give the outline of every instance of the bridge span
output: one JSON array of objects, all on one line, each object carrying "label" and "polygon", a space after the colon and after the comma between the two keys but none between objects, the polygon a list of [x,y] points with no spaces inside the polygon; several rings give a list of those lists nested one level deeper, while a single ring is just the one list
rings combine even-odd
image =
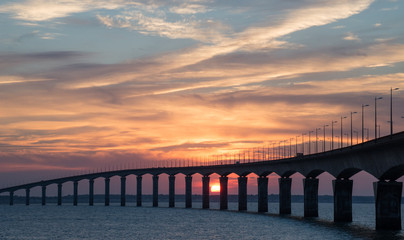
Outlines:
[{"label": "bridge span", "polygon": [[292,180],[290,176],[297,172],[303,174],[304,210],[304,217],[318,217],[318,189],[319,181],[318,177],[322,172],[327,172],[333,176],[334,210],[334,222],[352,222],[352,192],[353,180],[349,179],[357,173],[363,170],[376,177],[378,181],[374,183],[376,229],[401,229],[401,210],[402,182],[395,181],[404,175],[404,132],[395,134],[352,146],[325,152],[276,160],[272,160],[244,163],[237,162],[230,164],[203,166],[130,169],[110,171],[79,175],[36,182],[0,189],[0,193],[8,192],[10,197],[10,205],[14,204],[14,192],[25,188],[26,196],[26,205],[30,205],[30,189],[36,187],[42,187],[42,205],[46,205],[46,187],[52,184],[58,184],[58,205],[62,205],[62,187],[64,183],[73,182],[73,204],[78,205],[78,183],[82,180],[89,180],[89,205],[94,205],[94,180],[102,177],[105,181],[105,206],[110,205],[110,177],[120,176],[121,182],[121,207],[126,205],[126,176],[131,175],[137,176],[137,206],[142,206],[142,175],[147,174],[153,175],[153,206],[158,207],[158,187],[159,175],[164,173],[169,175],[169,207],[175,207],[175,179],[177,174],[185,174],[185,208],[192,208],[192,176],[197,173],[202,174],[202,208],[209,209],[209,190],[210,175],[216,173],[220,175],[220,209],[224,210],[228,208],[228,174],[234,173],[238,175],[238,187],[239,211],[247,211],[247,174],[254,173],[258,175],[258,212],[268,212],[268,174],[275,173],[279,175],[279,214],[291,214],[291,186]]}]

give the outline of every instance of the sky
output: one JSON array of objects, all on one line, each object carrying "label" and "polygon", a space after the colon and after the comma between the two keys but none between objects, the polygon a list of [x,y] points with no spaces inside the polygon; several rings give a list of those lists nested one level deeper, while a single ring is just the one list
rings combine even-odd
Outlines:
[{"label": "sky", "polygon": [[[25,182],[103,169],[141,166],[149,162],[176,159],[213,159],[218,155],[230,156],[254,147],[259,147],[285,140],[296,142],[296,137],[335,121],[339,131],[341,116],[348,116],[344,121],[344,134],[350,134],[348,126],[351,112],[359,112],[353,115],[353,129],[361,134],[361,104],[369,104],[365,109],[365,127],[369,129],[369,139],[374,138],[374,97],[384,97],[376,103],[381,135],[389,134],[390,88],[400,88],[393,92],[393,120],[395,133],[404,130],[404,30],[404,2],[399,0],[287,0],[216,1],[212,0],[133,1],[117,0],[3,0],[0,4],[0,180],[4,186]],[[328,126],[326,132],[328,142],[331,134]]]}]

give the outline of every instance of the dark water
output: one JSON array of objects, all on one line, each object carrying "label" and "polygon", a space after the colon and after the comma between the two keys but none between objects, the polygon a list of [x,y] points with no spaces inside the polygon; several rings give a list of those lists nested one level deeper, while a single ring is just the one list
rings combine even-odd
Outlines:
[{"label": "dark water", "polygon": [[404,231],[374,231],[374,204],[353,204],[353,212],[354,222],[347,224],[336,224],[332,222],[333,214],[333,204],[319,203],[319,218],[308,220],[303,219],[303,203],[292,204],[292,216],[282,217],[277,215],[277,203],[269,204],[270,212],[266,214],[253,213],[256,209],[256,204],[251,203],[248,207],[251,212],[241,213],[235,211],[238,203],[229,203],[229,211],[214,210],[219,207],[218,203],[211,203],[212,210],[200,210],[200,203],[194,203],[194,209],[182,209],[183,203],[177,203],[178,207],[174,209],[166,208],[167,203],[161,203],[159,208],[147,207],[152,203],[145,203],[146,207],[125,206],[127,207],[97,205],[92,207],[85,205],[74,206],[68,205],[61,206],[49,205],[45,206],[35,205],[16,205],[12,206],[0,205],[0,239],[404,239]]}]

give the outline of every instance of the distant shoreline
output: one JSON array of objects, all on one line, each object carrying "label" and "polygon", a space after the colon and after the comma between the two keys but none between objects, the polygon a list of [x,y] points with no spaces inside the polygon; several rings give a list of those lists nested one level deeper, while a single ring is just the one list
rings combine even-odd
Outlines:
[{"label": "distant shoreline", "polygon": [[[354,203],[374,203],[374,196],[353,196],[352,201]],[[321,195],[317,198],[319,203],[333,203],[333,196],[329,195]],[[292,203],[303,203],[304,199],[303,195],[292,195]],[[110,203],[120,203],[120,194],[110,194]],[[104,194],[95,194],[94,197],[94,203],[104,203]],[[268,202],[279,203],[279,195],[275,194],[270,194],[272,195],[268,195]],[[14,204],[25,204],[25,196],[14,196]],[[30,196],[30,203],[33,204],[41,203],[43,198],[36,196]],[[78,195],[78,203],[88,203],[89,195]],[[73,195],[63,196],[63,203],[73,203]],[[126,202],[132,203],[136,202],[136,195],[126,195]],[[142,195],[142,202],[152,202],[153,195]],[[175,196],[175,202],[185,202],[185,195],[179,194]],[[57,196],[50,196],[46,198],[46,203],[57,203]],[[9,204],[9,196],[0,196],[0,204]],[[168,202],[169,196],[162,193],[159,197],[159,202]],[[192,202],[202,202],[202,195],[192,195]],[[238,195],[228,195],[228,202],[238,202]],[[210,202],[220,202],[220,196],[218,195],[210,195]],[[247,202],[257,202],[257,195],[248,195]]]}]

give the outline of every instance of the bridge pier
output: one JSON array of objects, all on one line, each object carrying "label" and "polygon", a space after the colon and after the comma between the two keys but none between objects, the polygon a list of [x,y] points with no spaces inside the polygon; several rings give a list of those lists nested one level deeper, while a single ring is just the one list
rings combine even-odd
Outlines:
[{"label": "bridge pier", "polygon": [[169,207],[171,208],[175,207],[175,175],[170,175],[169,178]]},{"label": "bridge pier", "polygon": [[188,175],[185,177],[186,185],[186,196],[185,201],[186,199],[185,206],[187,208],[192,208],[192,175]]},{"label": "bridge pier", "polygon": [[89,206],[93,206],[94,204],[94,179],[90,179],[89,182]]},{"label": "bridge pier", "polygon": [[57,205],[60,205],[58,206],[62,205],[62,183],[58,183],[58,200]]},{"label": "bridge pier", "polygon": [[228,177],[224,175],[219,178],[220,182],[220,210],[227,210],[228,208]]},{"label": "bridge pier", "polygon": [[374,182],[375,205],[376,209],[376,229],[391,230],[401,230],[401,209],[402,187],[402,183],[393,181],[387,182],[383,181]]},{"label": "bridge pier", "polygon": [[109,206],[110,204],[110,179],[111,178],[107,177],[103,180],[105,180],[105,206]]},{"label": "bridge pier", "polygon": [[138,207],[142,206],[142,177],[143,176],[139,175],[137,177],[137,196],[136,194],[137,201],[137,205]]},{"label": "bridge pier", "polygon": [[238,179],[238,189],[239,211],[246,211],[247,209],[247,182],[248,178],[245,176],[240,176]]},{"label": "bridge pier", "polygon": [[257,178],[258,184],[258,212],[267,212],[268,210],[268,178],[265,176],[260,176]]},{"label": "bridge pier", "polygon": [[76,206],[77,206],[78,202],[78,183],[79,182],[75,181],[73,183],[73,205]]},{"label": "bridge pier", "polygon": [[334,222],[352,222],[352,193],[353,181],[348,179],[337,179],[332,181],[333,185],[334,201]]},{"label": "bridge pier", "polygon": [[42,204],[43,206],[46,205],[46,186],[42,186]]},{"label": "bridge pier", "polygon": [[11,207],[14,203],[14,191],[10,191],[9,194],[9,204]]},{"label": "bridge pier", "polygon": [[124,206],[126,205],[126,178],[125,176],[121,176],[121,204],[119,205]]},{"label": "bridge pier", "polygon": [[288,177],[284,177],[286,178],[280,178],[278,179],[279,187],[279,214],[291,214],[291,187],[292,179]]},{"label": "bridge pier", "polygon": [[153,175],[153,207],[158,207],[158,182],[159,176],[157,175]]},{"label": "bridge pier", "polygon": [[209,209],[210,205],[210,191],[209,187],[210,181],[210,177],[207,175],[206,175],[202,177],[202,184],[203,182],[202,191],[202,208],[205,209]]},{"label": "bridge pier", "polygon": [[28,187],[26,190],[26,204],[27,206],[30,205],[30,190]]},{"label": "bridge pier", "polygon": [[304,217],[318,217],[318,189],[319,179],[313,178],[305,178],[304,180],[303,178],[304,194]]}]

